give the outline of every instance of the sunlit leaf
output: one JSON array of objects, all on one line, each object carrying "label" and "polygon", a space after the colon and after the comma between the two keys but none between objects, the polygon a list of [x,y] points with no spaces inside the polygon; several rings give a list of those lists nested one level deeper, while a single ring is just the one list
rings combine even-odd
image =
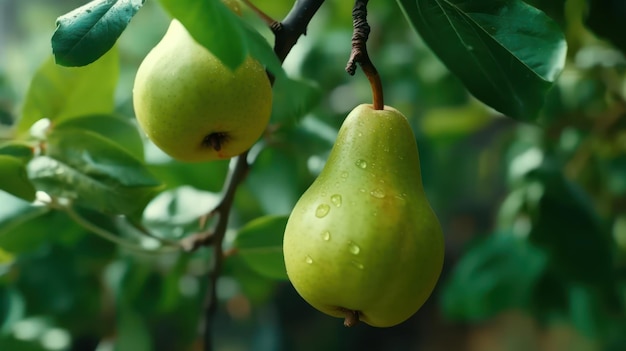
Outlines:
[{"label": "sunlit leaf", "polygon": [[23,108],[22,115],[17,124],[17,132],[26,133],[33,123],[43,118],[50,119],[53,123],[70,118],[94,114],[111,114],[114,109],[114,95],[119,73],[118,50],[110,50],[107,54],[91,65],[79,68],[67,68],[56,65],[51,57],[40,67],[31,81]]},{"label": "sunlit leaf", "polygon": [[58,131],[69,129],[84,129],[98,134],[108,139],[127,151],[133,156],[139,160],[143,160],[143,142],[136,126],[128,120],[114,115],[89,115],[62,121],[54,126],[54,130]]},{"label": "sunlit leaf", "polygon": [[95,61],[111,49],[132,18],[142,6],[145,0],[94,0],[60,17],[56,21],[57,28],[51,39],[53,52],[57,63],[64,66],[85,66]]},{"label": "sunlit leaf", "polygon": [[481,0],[477,1],[455,0],[397,0],[409,21],[428,45],[450,70],[462,80],[468,90],[481,101],[502,113],[514,118],[527,121],[536,120],[548,91],[564,67],[566,51],[566,44],[564,36],[557,24],[542,12],[520,0]]}]

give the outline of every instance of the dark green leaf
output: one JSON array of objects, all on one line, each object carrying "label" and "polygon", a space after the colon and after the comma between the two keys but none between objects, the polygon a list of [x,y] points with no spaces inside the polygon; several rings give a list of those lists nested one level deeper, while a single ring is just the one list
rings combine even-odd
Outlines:
[{"label": "dark green leaf", "polygon": [[71,129],[81,129],[90,131],[98,134],[108,139],[124,149],[137,159],[142,161],[143,157],[143,142],[136,126],[128,120],[114,115],[89,115],[62,121],[53,127],[57,131]]},{"label": "dark green leaf", "polygon": [[142,6],[145,0],[94,0],[56,19],[56,29],[51,41],[54,55],[57,63],[64,66],[85,66],[95,61],[111,49],[132,18]]},{"label": "dark green leaf", "polygon": [[550,254],[550,264],[565,279],[579,283],[603,286],[612,280],[613,265],[611,251],[611,244],[607,229],[602,223],[591,199],[579,186],[566,179],[559,168],[545,165],[529,173],[527,177],[529,189],[535,193],[532,197],[537,203],[528,202],[528,206],[532,224],[530,235],[531,241],[543,248]]},{"label": "dark green leaf", "polygon": [[25,165],[20,159],[12,156],[0,155],[0,189],[18,197],[32,202],[35,198],[36,189],[28,178]]},{"label": "dark green leaf", "polygon": [[33,156],[34,148],[30,145],[19,142],[11,142],[0,145],[0,155],[6,155],[15,157],[19,159],[25,163],[29,161]]},{"label": "dark green leaf", "polygon": [[451,71],[461,79],[469,91],[481,101],[502,113],[521,120],[532,121],[536,119],[544,101],[545,96],[563,68],[566,54],[566,44],[564,36],[557,24],[543,13],[519,0],[484,0],[476,1],[454,0],[397,0],[408,19],[422,38]]},{"label": "dark green leaf", "polygon": [[41,66],[31,81],[23,108],[21,119],[17,123],[17,133],[25,133],[36,122],[43,118],[47,118],[54,122],[58,122],[65,119],[94,114],[110,114],[114,109],[114,95],[119,73],[118,50],[111,50],[99,60],[93,64],[83,68],[67,68],[56,65],[51,57]]},{"label": "dark green leaf", "polygon": [[255,219],[244,226],[239,232],[235,241],[235,246],[243,260],[256,272],[270,278],[286,280],[287,278],[282,249],[282,242],[288,216],[267,216]]},{"label": "dark green leaf", "polygon": [[546,266],[546,254],[528,244],[525,240],[516,238],[507,233],[493,235],[469,249],[457,264],[442,294],[442,308],[448,317],[464,320],[481,320],[492,316],[508,308],[522,308],[529,304],[533,288]]}]

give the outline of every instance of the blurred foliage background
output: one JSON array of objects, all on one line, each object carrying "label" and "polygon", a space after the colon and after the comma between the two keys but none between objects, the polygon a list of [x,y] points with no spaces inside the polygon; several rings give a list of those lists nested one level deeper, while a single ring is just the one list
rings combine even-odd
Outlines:
[{"label": "blurred foliage background", "polygon": [[[581,0],[528,1],[555,19],[566,35],[568,46],[567,65],[548,97],[538,124],[523,123],[504,117],[475,100],[411,29],[394,1],[372,1],[368,9],[372,31],[368,47],[383,79],[386,103],[399,109],[409,118],[419,144],[425,188],[445,231],[447,255],[440,283],[426,305],[408,321],[391,329],[375,329],[362,324],[347,330],[340,321],[319,313],[306,304],[287,282],[243,262],[260,260],[243,254],[229,257],[218,287],[220,306],[214,327],[218,350],[504,350],[626,350],[626,97],[624,23],[626,7],[620,0],[585,1]],[[0,351],[68,350],[195,350],[210,253],[203,249],[193,254],[136,252],[93,235],[64,212],[24,209],[24,202],[0,190]],[[370,88],[362,72],[351,78],[343,71],[351,49],[351,1],[326,1],[284,64],[287,73],[316,82],[322,91],[318,105],[298,123],[285,123],[264,141],[250,175],[238,190],[226,245],[233,245],[234,234],[250,221],[263,215],[286,215],[322,167],[344,117],[356,105],[370,100]],[[81,5],[84,1],[0,0],[0,141],[9,139],[35,71],[51,56],[50,41],[57,17]],[[144,225],[165,238],[178,239],[197,229],[196,219],[215,205],[228,167],[227,161],[204,164],[183,164],[171,161],[147,142],[139,150],[154,175],[168,187],[149,204],[143,216]],[[115,114],[133,123],[131,91],[134,74],[142,59],[164,33],[170,20],[155,1],[147,1],[118,42],[120,76],[115,92]],[[115,219],[85,210],[82,217],[123,237],[131,231]],[[254,2],[275,19],[285,17],[292,0]]]}]

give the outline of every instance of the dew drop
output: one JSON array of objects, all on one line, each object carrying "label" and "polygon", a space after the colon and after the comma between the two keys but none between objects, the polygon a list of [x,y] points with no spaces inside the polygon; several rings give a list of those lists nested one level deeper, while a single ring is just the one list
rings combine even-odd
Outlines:
[{"label": "dew drop", "polygon": [[329,231],[328,230],[323,232],[322,231],[321,238],[325,241],[329,241],[331,237],[331,235]]},{"label": "dew drop", "polygon": [[348,249],[350,253],[354,255],[358,255],[359,254],[361,250],[359,246],[353,242],[351,241],[349,241],[348,244]]},{"label": "dew drop", "polygon": [[366,161],[362,159],[358,159],[355,163],[356,166],[362,169],[363,169],[367,168],[367,163]]},{"label": "dew drop", "polygon": [[357,269],[362,270],[364,269],[364,265],[361,263],[357,261],[353,261],[355,260],[351,261],[352,265],[357,268]]},{"label": "dew drop", "polygon": [[366,192],[365,189],[361,188],[358,190],[362,193],[365,193]]},{"label": "dew drop", "polygon": [[358,135],[359,137],[363,135],[362,134],[361,132],[358,132]]},{"label": "dew drop", "polygon": [[338,194],[335,194],[331,196],[331,203],[337,207],[341,207],[342,203],[342,196]]},{"label": "dew drop", "polygon": [[313,263],[313,259],[308,255],[305,256],[305,261],[307,264],[311,264]]},{"label": "dew drop", "polygon": [[348,172],[345,171],[341,173],[341,178],[345,179],[348,178],[348,174],[349,176]]},{"label": "dew drop", "polygon": [[375,189],[370,192],[370,193],[373,197],[381,199],[385,197],[385,196],[384,192],[380,189]]},{"label": "dew drop", "polygon": [[315,212],[315,216],[319,218],[322,218],[326,216],[330,210],[330,206],[326,204],[320,204],[317,208]]}]

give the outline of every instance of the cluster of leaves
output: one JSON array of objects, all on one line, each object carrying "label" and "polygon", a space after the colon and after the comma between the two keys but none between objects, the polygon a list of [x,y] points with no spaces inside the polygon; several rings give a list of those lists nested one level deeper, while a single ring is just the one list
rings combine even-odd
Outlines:
[{"label": "cluster of leaves", "polygon": [[[406,50],[406,23],[398,23],[388,3],[369,11],[380,19],[391,39],[387,44],[371,40],[370,50],[392,57],[402,47],[407,58],[380,58],[388,100],[409,115],[419,137],[426,187],[435,197],[433,202],[449,233],[453,203],[464,197],[474,199],[486,194],[466,190],[509,174],[495,232],[470,244],[443,285],[441,305],[447,316],[464,321],[484,320],[508,308],[524,308],[545,321],[563,317],[595,337],[611,337],[625,321],[624,226],[625,163],[623,141],[623,59],[608,64],[600,57],[585,60],[585,50],[612,57],[616,50],[593,39],[588,43],[585,24],[623,49],[618,31],[605,28],[612,22],[596,20],[613,4],[607,0],[584,16],[582,0],[565,15],[565,1],[534,2],[543,12],[519,0],[460,1],[456,0],[398,0],[399,7],[423,41]],[[52,42],[55,56],[44,63],[33,77],[18,119],[12,124],[10,140],[0,144],[0,347],[15,350],[63,349],[71,341],[75,349],[114,342],[121,350],[186,349],[193,343],[207,280],[209,252],[182,253],[176,242],[202,229],[197,221],[220,201],[219,191],[227,176],[228,162],[181,164],[170,160],[139,134],[131,114],[114,99],[121,69],[116,41],[143,5],[143,1],[94,1],[59,18]],[[370,92],[345,94],[361,85],[337,77],[349,52],[349,27],[321,33],[300,66],[302,75],[316,80],[329,94],[322,96],[311,84],[288,77],[256,23],[233,15],[220,1],[162,0],[160,6],[183,22],[195,38],[233,68],[252,53],[277,78],[272,122],[283,127],[252,149],[254,167],[236,197],[226,245],[228,250],[221,298],[245,310],[245,301],[268,303],[277,281],[286,279],[281,253],[282,234],[288,212],[323,164],[342,116],[352,102],[368,96]],[[511,136],[509,143],[485,142],[477,149],[498,160],[486,177],[475,179],[477,160],[460,161],[453,147],[473,134],[491,136],[491,111],[467,96],[466,91],[500,113],[524,122],[542,123],[542,128],[510,123],[504,133]],[[466,179],[441,177],[441,169],[458,170]],[[347,19],[350,6],[331,4]],[[333,48],[342,35],[343,57]],[[486,192],[494,204],[504,194]],[[315,118],[301,118],[316,105]],[[429,81],[425,72],[444,72]],[[622,247],[615,245],[620,234]]]}]

